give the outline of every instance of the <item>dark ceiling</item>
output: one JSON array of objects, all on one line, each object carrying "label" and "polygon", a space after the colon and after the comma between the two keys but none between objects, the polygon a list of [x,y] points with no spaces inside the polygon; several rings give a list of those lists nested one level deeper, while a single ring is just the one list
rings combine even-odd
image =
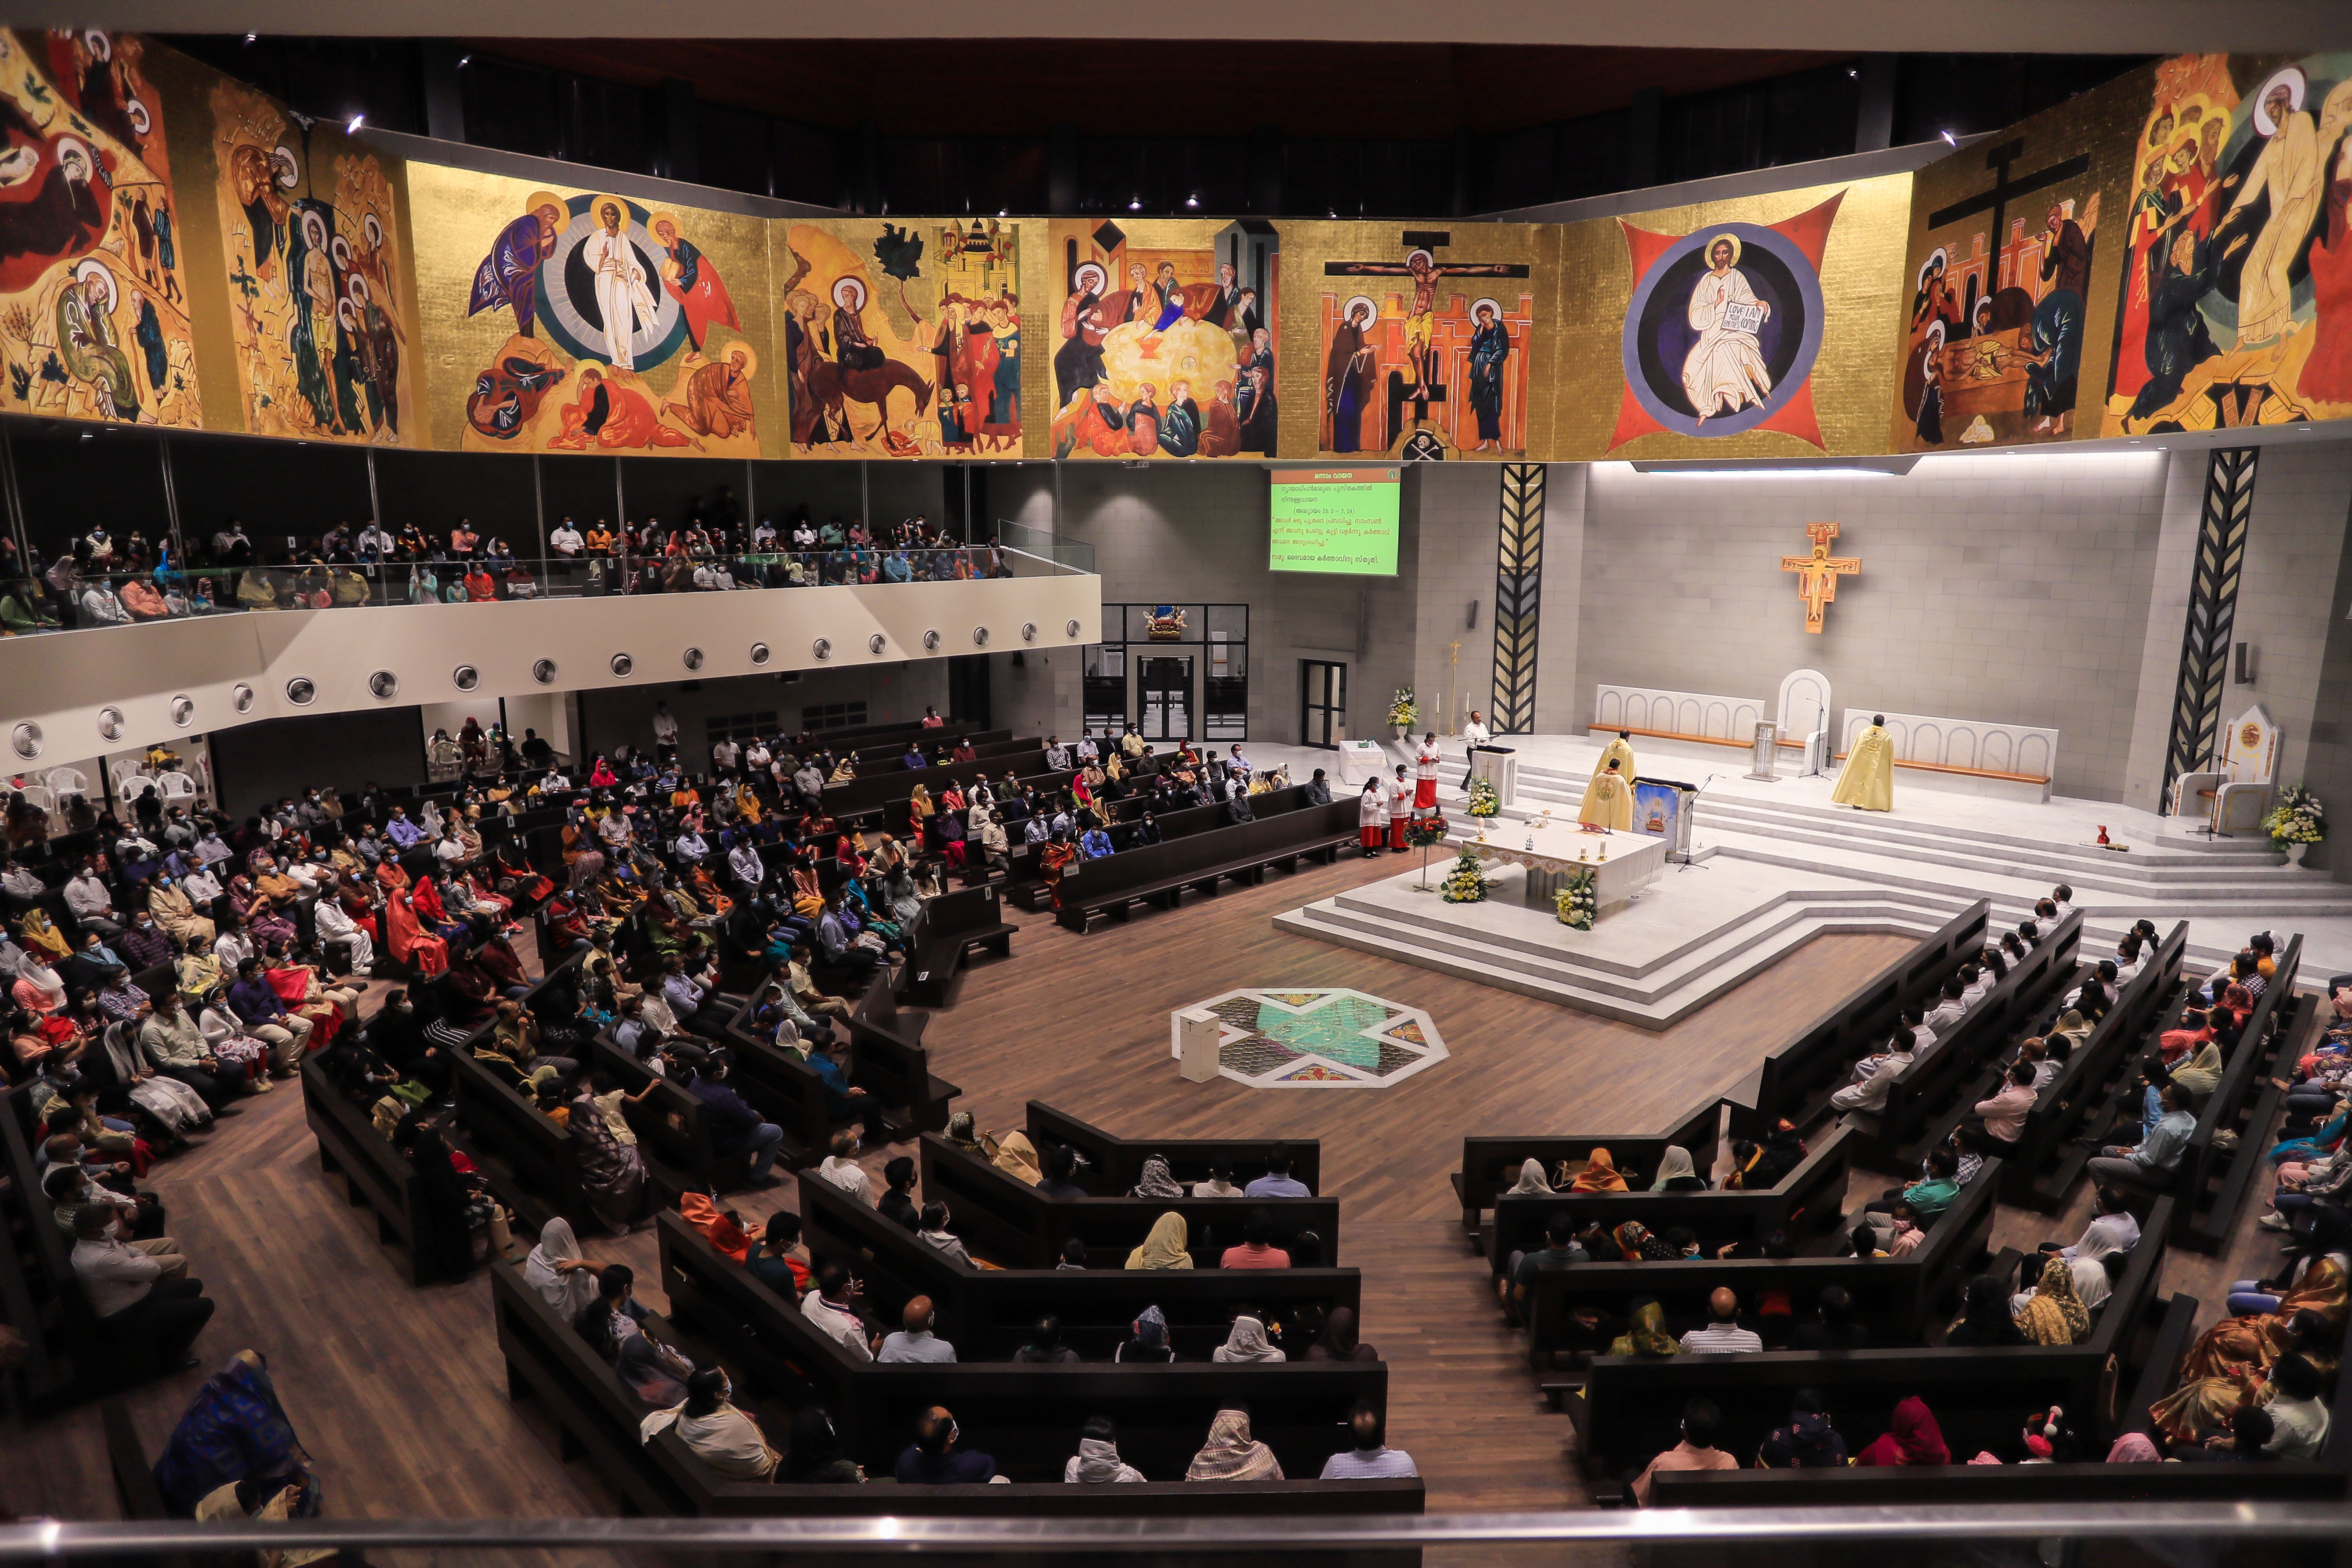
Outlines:
[{"label": "dark ceiling", "polygon": [[851,128],[873,120],[884,135],[1041,135],[1056,123],[1110,137],[1231,136],[1270,126],[1291,137],[1444,138],[1460,130],[1480,134],[1569,120],[1622,107],[1646,89],[1675,98],[1773,78],[1851,57],[1836,52],[1394,44],[1235,43],[1109,38],[1035,41],[1018,39],[911,40],[473,39],[470,47],[578,74],[645,87],[672,78],[690,82],[698,98],[809,123]]}]

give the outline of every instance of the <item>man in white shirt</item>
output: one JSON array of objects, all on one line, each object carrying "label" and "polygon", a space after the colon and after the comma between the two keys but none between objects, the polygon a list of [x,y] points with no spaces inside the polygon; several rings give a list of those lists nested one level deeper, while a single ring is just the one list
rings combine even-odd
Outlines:
[{"label": "man in white shirt", "polygon": [[81,871],[64,886],[64,901],[84,932],[94,931],[105,937],[120,936],[123,928],[115,912],[110,893],[100,878],[94,860],[85,863]]},{"label": "man in white shirt", "polygon": [[667,701],[658,702],[652,722],[652,728],[657,749],[666,760],[674,758],[677,743],[677,722],[667,708]]},{"label": "man in white shirt", "polygon": [[846,1129],[833,1134],[827,1155],[822,1162],[816,1174],[823,1180],[870,1207],[876,1202],[869,1176],[853,1157],[858,1143],[856,1134]]},{"label": "man in white shirt", "polygon": [[1253,1198],[1272,1197],[1300,1197],[1312,1196],[1307,1187],[1291,1175],[1292,1158],[1286,1147],[1277,1145],[1267,1155],[1265,1174],[1250,1182],[1244,1189],[1245,1196]]},{"label": "man in white shirt", "polygon": [[1938,1037],[1936,1031],[1925,1027],[1925,1009],[1916,1002],[1905,1007],[1902,1011],[1900,1028],[1909,1031],[1912,1040],[1911,1049],[1915,1056],[1923,1054],[1935,1045]]},{"label": "man in white shirt", "polygon": [[548,543],[557,555],[566,558],[576,558],[584,550],[584,538],[570,517],[566,516],[556,529],[550,534]]},{"label": "man in white shirt", "polygon": [[881,1364],[921,1363],[951,1364],[958,1360],[952,1344],[936,1336],[933,1331],[937,1315],[929,1297],[917,1295],[907,1303],[902,1314],[903,1328],[886,1336],[875,1359]]},{"label": "man in white shirt", "polygon": [[1467,766],[1461,787],[1466,792],[1475,774],[1475,754],[1478,750],[1488,746],[1491,740],[1490,732],[1483,723],[1481,713],[1473,709],[1463,731]]},{"label": "man in white shirt", "polygon": [[1964,986],[1956,977],[1944,984],[1938,1005],[1923,1019],[1924,1025],[1939,1035],[1948,1031],[1963,1019],[1967,1010],[1963,998]]},{"label": "man in white shirt", "polygon": [[1047,769],[1055,772],[1066,772],[1071,770],[1072,759],[1069,750],[1059,742],[1057,737],[1049,737],[1045,758]]},{"label": "man in white shirt", "polygon": [[152,1341],[163,1365],[184,1369],[196,1364],[188,1348],[213,1314],[214,1303],[203,1298],[200,1281],[166,1278],[166,1262],[119,1240],[120,1212],[113,1205],[91,1203],[77,1211],[71,1267],[101,1336],[113,1342]]},{"label": "man in white shirt", "polygon": [[2053,887],[2050,901],[2059,920],[2063,920],[2074,912],[2075,906],[2073,902],[2074,891],[2070,885],[2062,883]]},{"label": "man in white shirt", "polygon": [[2120,988],[2117,983],[2117,967],[2114,960],[2100,960],[2093,972],[2067,995],[2062,1006],[2070,1009],[2077,1007],[2084,994],[2095,989],[2103,994],[2107,1003],[2112,1006],[2117,998]]},{"label": "man in white shirt", "polygon": [[1839,1111],[1884,1110],[1894,1079],[1914,1060],[1907,1033],[1899,1030],[1889,1040],[1886,1049],[1856,1063],[1856,1081],[1838,1090],[1832,1096],[1832,1105]]},{"label": "man in white shirt", "polygon": [[1728,1287],[1717,1287],[1709,1297],[1710,1322],[1706,1327],[1687,1332],[1679,1341],[1685,1354],[1736,1354],[1759,1353],[1764,1348],[1760,1337],[1756,1332],[1739,1327],[1737,1322],[1738,1308],[1738,1295]]},{"label": "man in white shirt", "polygon": [[846,1267],[837,1260],[825,1263],[818,1276],[816,1289],[808,1291],[802,1301],[803,1317],[818,1330],[841,1344],[854,1362],[869,1363],[874,1359],[874,1345],[851,1301],[851,1281]]},{"label": "man in white shirt", "polygon": [[441,837],[434,846],[433,852],[436,862],[444,868],[455,866],[466,858],[465,846],[454,823],[446,828]]},{"label": "man in white shirt", "polygon": [[47,894],[47,886],[40,877],[12,855],[7,862],[5,873],[0,874],[0,889],[16,897],[30,902],[37,901]]},{"label": "man in white shirt", "polygon": [[818,533],[812,521],[803,517],[794,527],[791,535],[793,549],[797,551],[810,551],[814,549],[818,541]]},{"label": "man in white shirt", "polygon": [[711,754],[714,771],[722,774],[733,772],[741,755],[739,746],[729,737],[723,737],[712,745]]},{"label": "man in white shirt", "polygon": [[372,519],[357,537],[356,550],[362,559],[379,560],[391,557],[396,549],[394,536]]}]

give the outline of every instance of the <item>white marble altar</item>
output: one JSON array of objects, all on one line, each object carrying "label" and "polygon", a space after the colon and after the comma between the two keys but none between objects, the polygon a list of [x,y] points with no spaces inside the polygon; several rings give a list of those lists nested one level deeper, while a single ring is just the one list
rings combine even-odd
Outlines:
[{"label": "white marble altar", "polygon": [[1664,839],[1629,831],[1591,832],[1572,821],[1531,823],[1499,821],[1487,824],[1473,823],[1449,835],[1449,845],[1467,849],[1489,864],[1514,864],[1528,868],[1523,898],[1529,906],[1549,910],[1571,876],[1584,869],[1595,873],[1595,901],[1601,919],[1664,873],[1667,846]]}]

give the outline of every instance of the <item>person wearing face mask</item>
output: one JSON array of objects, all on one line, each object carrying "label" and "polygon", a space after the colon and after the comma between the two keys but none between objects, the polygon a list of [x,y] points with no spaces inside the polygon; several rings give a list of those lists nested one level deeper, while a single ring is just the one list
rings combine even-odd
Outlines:
[{"label": "person wearing face mask", "polygon": [[699,1368],[687,1379],[685,1400],[677,1406],[648,1415],[641,1425],[641,1441],[648,1443],[673,1426],[687,1447],[717,1474],[729,1480],[755,1482],[772,1480],[782,1458],[767,1442],[757,1422],[731,1404],[731,1381],[722,1368]]},{"label": "person wearing face mask", "polygon": [[90,1203],[77,1211],[71,1264],[100,1338],[126,1345],[143,1344],[151,1347],[155,1360],[165,1368],[187,1369],[198,1364],[188,1349],[214,1313],[215,1304],[204,1297],[200,1280],[165,1277],[165,1264],[119,1239],[121,1215],[112,1204]]},{"label": "person wearing face mask", "polygon": [[172,942],[156,923],[149,909],[139,909],[132,914],[130,925],[116,940],[114,946],[134,971],[141,972],[171,963],[174,956]]}]

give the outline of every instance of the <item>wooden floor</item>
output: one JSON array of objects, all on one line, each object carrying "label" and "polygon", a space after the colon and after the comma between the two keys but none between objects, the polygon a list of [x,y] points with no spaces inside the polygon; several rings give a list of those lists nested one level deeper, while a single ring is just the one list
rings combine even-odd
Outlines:
[{"label": "wooden floor", "polygon": [[[1706,1093],[1738,1082],[1760,1057],[1908,946],[1902,937],[1822,937],[1671,1030],[1654,1033],[1276,930],[1273,915],[1397,869],[1351,859],[1077,936],[1026,916],[1012,959],[979,966],[926,1035],[935,1061],[984,1129],[1014,1126],[1033,1096],[1126,1135],[1286,1134],[1323,1140],[1323,1189],[1347,1204],[1342,1263],[1364,1270],[1363,1334],[1391,1365],[1391,1439],[1417,1456],[1433,1511],[1580,1506],[1567,1458],[1570,1423],[1544,1407],[1487,1291],[1487,1270],[1465,1243],[1448,1179],[1465,1132],[1655,1131]],[[561,1464],[504,1394],[484,1278],[417,1291],[321,1168],[290,1084],[226,1123],[199,1151],[160,1166],[151,1179],[219,1311],[197,1347],[208,1368],[246,1345],[268,1355],[286,1407],[326,1479],[330,1512],[344,1517],[574,1516],[614,1511],[593,1475]],[[1170,1010],[1238,986],[1347,985],[1429,1011],[1452,1056],[1388,1090],[1256,1090],[1225,1080],[1184,1083],[1168,1055]],[[87,1519],[116,1517],[94,1409],[0,1431],[0,1504],[20,1512]],[[152,1453],[205,1375],[199,1370],[149,1385],[129,1397],[135,1424]],[[656,1279],[654,1243],[646,1234],[591,1250]],[[1431,1563],[1562,1561],[1484,1550],[1431,1552]],[[2032,1238],[2080,1229],[2074,1217],[2003,1217]],[[2262,1268],[2233,1256],[2195,1270],[2210,1279]],[[985,1413],[967,1412],[963,1423],[984,1445]]]}]

